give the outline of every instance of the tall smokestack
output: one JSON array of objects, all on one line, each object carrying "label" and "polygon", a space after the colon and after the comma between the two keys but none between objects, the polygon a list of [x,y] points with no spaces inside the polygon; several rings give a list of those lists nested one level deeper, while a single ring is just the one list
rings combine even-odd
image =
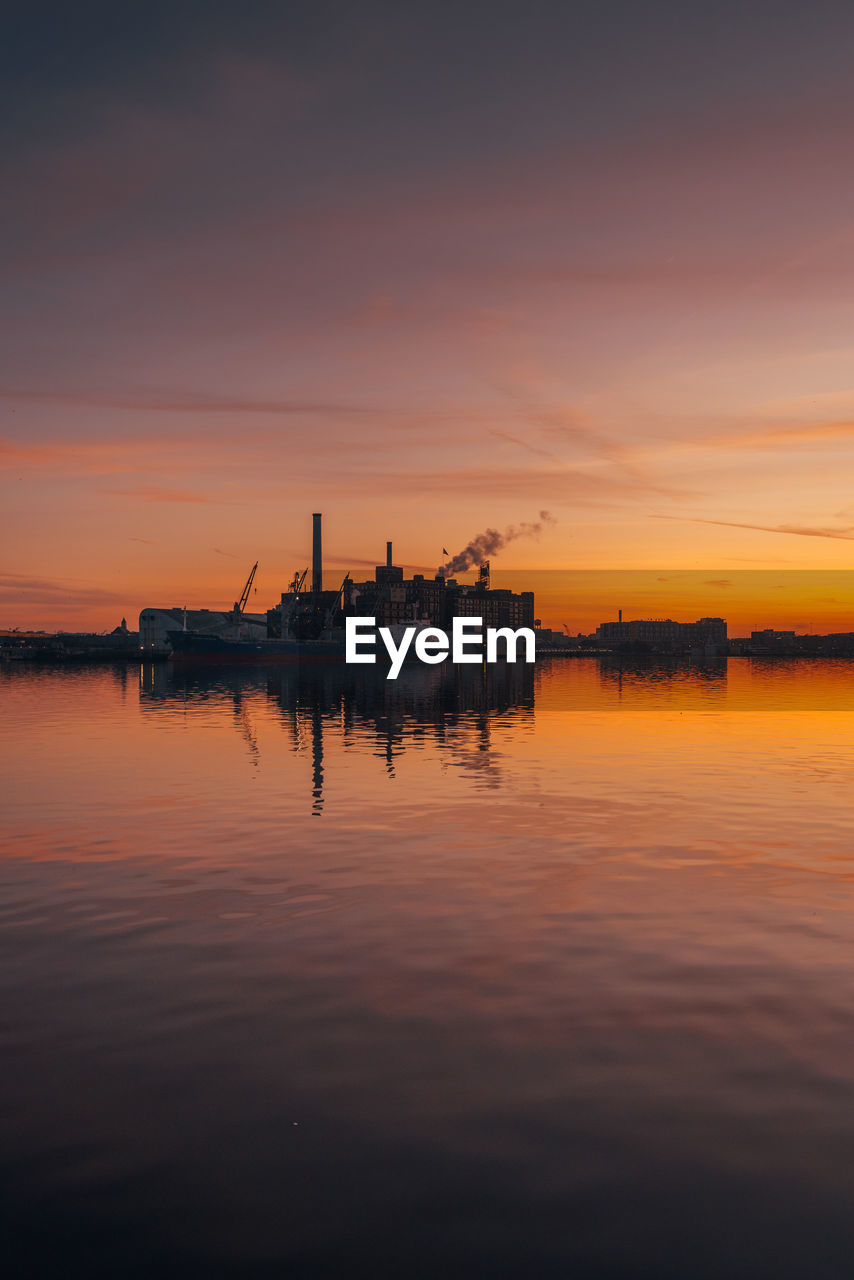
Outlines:
[{"label": "tall smokestack", "polygon": [[618,614],[618,619],[621,624],[622,621],[622,609],[619,609]]},{"label": "tall smokestack", "polygon": [[391,568],[393,563],[392,550],[392,541],[387,541],[387,552],[386,567]]},{"label": "tall smokestack", "polygon": [[312,576],[312,592],[322,592],[322,540],[321,529],[322,513],[313,513],[313,553]]}]

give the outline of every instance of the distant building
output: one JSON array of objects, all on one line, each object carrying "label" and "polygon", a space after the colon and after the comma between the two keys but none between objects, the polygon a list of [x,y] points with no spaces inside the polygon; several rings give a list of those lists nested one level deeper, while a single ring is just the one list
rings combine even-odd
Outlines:
[{"label": "distant building", "polygon": [[788,631],[775,630],[770,628],[751,632],[751,641],[758,644],[777,643],[791,643],[795,641],[796,633],[794,630]]},{"label": "distant building", "polygon": [[704,648],[727,644],[727,624],[725,618],[702,618],[694,622],[680,622],[669,619],[644,619],[601,623],[596,632],[597,639],[601,644],[614,646],[641,645],[663,652],[679,652],[694,648]]}]

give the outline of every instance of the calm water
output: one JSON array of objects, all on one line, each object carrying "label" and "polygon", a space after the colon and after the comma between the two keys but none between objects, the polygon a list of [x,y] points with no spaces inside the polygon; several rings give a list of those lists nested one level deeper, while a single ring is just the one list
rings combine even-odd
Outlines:
[{"label": "calm water", "polygon": [[332,1276],[850,1277],[854,1252],[854,715],[854,665],[733,662],[707,668],[607,666],[583,659],[512,671],[409,669],[395,685],[341,667],[300,680],[286,671],[173,673],[169,668],[0,669],[3,810],[0,919],[0,1191],[6,1273],[59,1275],[84,1264],[90,1274]]}]

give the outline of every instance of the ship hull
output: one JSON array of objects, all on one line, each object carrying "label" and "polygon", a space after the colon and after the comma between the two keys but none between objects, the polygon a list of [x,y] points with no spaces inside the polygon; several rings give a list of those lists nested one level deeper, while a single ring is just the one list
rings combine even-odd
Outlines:
[{"label": "ship hull", "polygon": [[343,636],[340,640],[336,638],[300,641],[291,639],[247,641],[231,640],[215,635],[179,631],[168,633],[172,647],[171,662],[245,664],[290,664],[320,662],[342,662],[345,658],[345,646]]}]

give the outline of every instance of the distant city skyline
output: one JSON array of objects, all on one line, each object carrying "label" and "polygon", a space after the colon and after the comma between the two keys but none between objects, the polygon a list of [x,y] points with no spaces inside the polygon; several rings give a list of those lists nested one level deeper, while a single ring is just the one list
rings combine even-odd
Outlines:
[{"label": "distant city skyline", "polygon": [[[573,634],[592,634],[600,624],[616,621],[621,610],[624,621],[658,619],[690,622],[706,616],[726,619],[731,637],[748,637],[752,631],[770,629],[822,634],[854,631],[854,570],[730,570],[728,576],[711,570],[505,570],[491,564],[492,588],[534,592],[535,614],[544,627]],[[238,568],[233,590],[220,599],[167,598],[163,592],[146,602],[137,601],[126,610],[133,630],[140,610],[151,607],[230,610],[246,578]],[[274,583],[258,569],[261,586],[250,594],[246,612],[263,615],[291,585],[290,579]],[[7,602],[0,613],[0,629],[87,630],[105,629],[62,623],[34,624],[14,619],[14,606]],[[346,570],[334,560],[323,562],[330,589],[338,588]],[[350,565],[350,573],[356,582],[373,579],[373,567]],[[400,567],[408,578],[421,572],[432,578],[434,568],[403,563]],[[461,583],[475,583],[476,570],[456,575]],[[106,624],[110,629],[120,620],[111,613]]]}]

